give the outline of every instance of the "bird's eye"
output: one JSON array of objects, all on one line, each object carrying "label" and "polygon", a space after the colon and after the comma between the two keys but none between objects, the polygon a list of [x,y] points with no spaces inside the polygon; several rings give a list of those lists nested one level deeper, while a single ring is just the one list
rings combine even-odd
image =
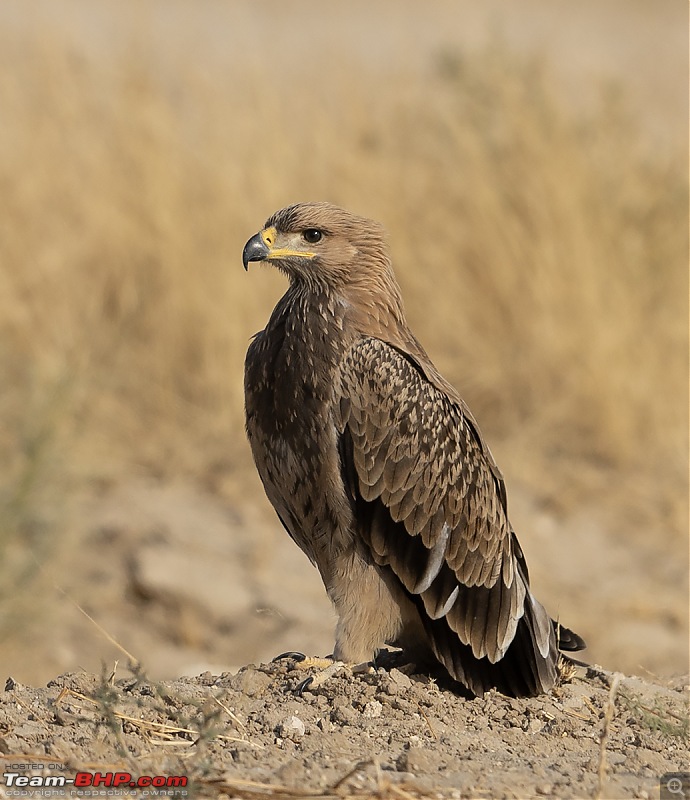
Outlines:
[{"label": "bird's eye", "polygon": [[303,233],[303,237],[306,242],[312,244],[318,243],[322,239],[323,235],[321,231],[317,229],[306,229]]}]

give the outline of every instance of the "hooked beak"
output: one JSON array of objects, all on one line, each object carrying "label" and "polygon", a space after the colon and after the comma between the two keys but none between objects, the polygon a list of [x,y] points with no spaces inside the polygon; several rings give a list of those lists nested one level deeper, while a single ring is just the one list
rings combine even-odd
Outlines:
[{"label": "hooked beak", "polygon": [[264,232],[259,232],[248,240],[244,247],[242,255],[242,259],[245,270],[248,270],[249,261],[261,261],[266,259],[269,255],[271,251],[264,237]]}]

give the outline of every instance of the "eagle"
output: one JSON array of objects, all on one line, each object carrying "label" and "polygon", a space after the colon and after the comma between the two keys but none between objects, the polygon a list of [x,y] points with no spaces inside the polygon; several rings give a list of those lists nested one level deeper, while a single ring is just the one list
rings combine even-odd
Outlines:
[{"label": "eagle", "polygon": [[554,622],[531,592],[526,560],[509,520],[504,480],[471,412],[456,390],[442,377],[407,324],[400,289],[394,274],[384,229],[379,224],[326,202],[295,203],[273,214],[243,248],[243,263],[270,262],[289,278],[289,287],[274,309],[265,328],[253,337],[246,356],[244,385],[247,434],[258,473],[268,497],[287,532],[318,569],[337,616],[333,659],[353,664],[372,660],[385,645],[400,647],[414,658],[441,665],[451,678],[479,697],[492,688],[513,697],[533,696],[549,691],[559,678],[559,650],[581,650],[585,644],[578,635]]}]

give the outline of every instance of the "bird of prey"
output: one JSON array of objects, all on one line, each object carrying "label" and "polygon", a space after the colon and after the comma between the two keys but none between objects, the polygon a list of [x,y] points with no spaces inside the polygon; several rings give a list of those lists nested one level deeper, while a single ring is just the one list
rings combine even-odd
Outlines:
[{"label": "bird of prey", "polygon": [[382,226],[326,203],[300,203],[277,211],[244,247],[243,262],[268,261],[288,276],[289,286],[266,325],[250,344],[245,361],[246,428],[256,466],[268,497],[289,535],[317,567],[338,617],[333,658],[350,663],[369,661],[387,643],[440,663],[450,676],[477,696],[492,688],[512,696],[533,696],[550,690],[557,681],[559,650],[580,650],[585,644],[575,633],[555,624],[531,592],[525,558],[508,518],[505,483],[470,411],[454,388],[441,376],[408,326]]}]

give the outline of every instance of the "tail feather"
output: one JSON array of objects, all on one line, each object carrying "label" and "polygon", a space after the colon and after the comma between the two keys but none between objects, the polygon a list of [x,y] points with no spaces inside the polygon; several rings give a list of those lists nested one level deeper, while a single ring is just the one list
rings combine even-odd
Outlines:
[{"label": "tail feather", "polygon": [[586,643],[580,636],[568,628],[556,621],[552,620],[553,627],[558,641],[558,648],[563,651],[572,652],[582,650],[586,648]]},{"label": "tail feather", "polygon": [[549,631],[549,648],[547,656],[543,656],[537,643],[539,637],[535,627],[534,611],[529,603],[518,625],[515,636],[502,659],[492,664],[487,657],[478,659],[473,655],[471,647],[462,643],[444,618],[434,620],[425,615],[421,615],[435,655],[453,678],[466,686],[474,694],[480,697],[492,687],[509,696],[520,697],[536,696],[550,690],[556,684],[558,652],[554,630]]},{"label": "tail feather", "polygon": [[477,659],[473,654],[471,646],[463,644],[444,617],[433,619],[425,613],[420,596],[408,595],[417,605],[433,651],[436,657],[454,679],[465,686],[475,695],[481,697],[487,691],[493,688],[507,695],[517,697],[530,697],[545,693],[552,689],[558,678],[559,649],[573,651],[585,648],[584,640],[572,631],[550,620],[544,609],[530,594],[526,599],[524,616],[519,620],[514,638],[502,658],[493,664],[487,657]]}]

